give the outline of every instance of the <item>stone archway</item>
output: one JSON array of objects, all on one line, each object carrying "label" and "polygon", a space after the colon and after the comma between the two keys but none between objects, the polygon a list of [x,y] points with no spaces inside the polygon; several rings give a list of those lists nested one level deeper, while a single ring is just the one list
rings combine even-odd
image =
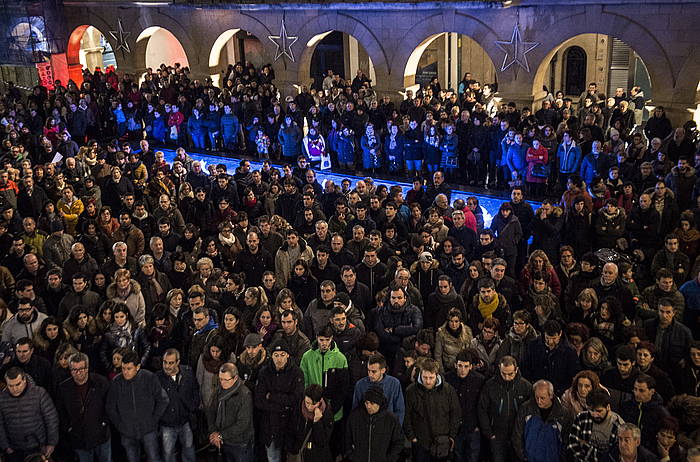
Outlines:
[{"label": "stone archway", "polygon": [[162,64],[169,66],[173,66],[179,64],[183,67],[190,67],[188,55],[179,39],[169,30],[160,26],[150,26],[143,30],[139,35],[136,40],[138,46],[139,56],[144,59],[136,62],[142,63],[144,68],[149,68],[156,69]]},{"label": "stone archway", "polygon": [[298,43],[305,45],[297,61],[297,82],[306,85],[310,83],[312,79],[310,73],[311,61],[316,48],[325,35],[333,31],[341,32],[354,38],[366,52],[375,70],[377,79],[382,79],[389,74],[389,70],[386,50],[373,31],[357,19],[343,13],[321,15],[304,24],[301,30],[310,32],[300,35]]},{"label": "stone archway", "polygon": [[[105,30],[89,24],[84,24],[75,27],[69,36],[66,51],[66,59],[69,78],[75,82],[79,88],[83,81],[83,71],[84,63],[90,71],[94,71],[96,67],[101,67],[104,71],[104,62],[102,59],[102,52],[96,49],[90,50],[100,55],[94,59],[88,59],[84,57],[81,62],[81,51],[85,53],[83,40],[86,36],[86,33],[103,37],[106,44],[109,44],[109,47],[112,51],[114,46],[110,41],[111,38],[104,34]],[[116,54],[114,54],[115,63],[115,67],[118,67],[118,59]],[[94,40],[96,37],[90,37]]]},{"label": "stone archway", "polygon": [[239,28],[233,28],[221,32],[214,42],[209,52],[208,63],[209,75],[212,79],[213,83],[218,86],[221,80],[222,74],[230,64],[234,64],[240,61],[244,61],[251,62],[257,70],[270,61],[263,40],[246,30]]}]

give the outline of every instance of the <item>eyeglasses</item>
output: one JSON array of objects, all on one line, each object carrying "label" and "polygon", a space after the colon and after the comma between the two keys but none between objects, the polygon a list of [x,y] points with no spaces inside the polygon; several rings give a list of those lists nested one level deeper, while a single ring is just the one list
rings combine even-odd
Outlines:
[{"label": "eyeglasses", "polygon": [[512,324],[517,325],[526,325],[526,322],[520,321],[516,321]]}]

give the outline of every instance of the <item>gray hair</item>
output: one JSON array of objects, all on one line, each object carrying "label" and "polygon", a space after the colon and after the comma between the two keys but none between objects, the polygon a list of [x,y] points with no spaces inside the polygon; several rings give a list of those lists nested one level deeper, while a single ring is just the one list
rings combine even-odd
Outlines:
[{"label": "gray hair", "polygon": [[127,247],[128,249],[128,245],[124,242],[122,241],[118,241],[114,243],[112,247],[112,251],[115,252],[118,247],[123,246]]},{"label": "gray hair", "polygon": [[500,266],[507,267],[507,263],[505,259],[501,258],[494,258],[492,261],[491,266],[492,268],[496,266]]},{"label": "gray hair", "polygon": [[641,440],[641,432],[640,428],[635,425],[631,423],[625,423],[620,425],[618,429],[618,435],[620,435],[624,432],[628,431],[632,433],[634,438],[637,440]]},{"label": "gray hair", "polygon": [[89,367],[89,357],[85,354],[81,352],[79,352],[70,356],[68,360],[69,365],[74,364],[85,362],[87,367]]},{"label": "gray hair", "polygon": [[228,362],[229,363],[224,363],[219,369],[219,373],[228,373],[232,378],[238,376],[238,369],[236,365],[232,363]]},{"label": "gray hair", "polygon": [[155,260],[152,256],[148,254],[143,254],[145,255],[140,256],[138,261],[139,265],[139,267],[142,267],[147,264],[154,264]]},{"label": "gray hair", "polygon": [[152,236],[149,242],[149,247],[154,245],[154,242],[157,242],[159,239],[162,243],[162,238],[159,236]]},{"label": "gray hair", "polygon": [[554,389],[553,385],[550,381],[544,380],[538,380],[538,381],[534,383],[532,387],[534,392],[539,389],[542,388],[546,388],[550,397],[554,397]]}]

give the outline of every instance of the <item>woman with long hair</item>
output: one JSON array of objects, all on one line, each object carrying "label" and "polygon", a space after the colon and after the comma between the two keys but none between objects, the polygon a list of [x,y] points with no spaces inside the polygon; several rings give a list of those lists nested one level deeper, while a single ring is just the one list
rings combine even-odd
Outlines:
[{"label": "woman with long hair", "polygon": [[530,255],[527,264],[524,266],[520,276],[521,292],[525,294],[532,281],[532,275],[536,272],[540,272],[551,289],[555,296],[559,297],[561,293],[561,285],[558,276],[547,255],[544,251],[539,249],[533,251]]},{"label": "woman with long hair", "polygon": [[318,297],[318,290],[319,284],[315,277],[312,275],[307,261],[300,258],[295,261],[293,269],[293,274],[288,283],[287,287],[294,293],[297,304],[304,308],[308,306],[311,301]]},{"label": "woman with long hair", "polygon": [[581,363],[584,368],[593,372],[601,376],[610,366],[610,362],[608,358],[608,350],[604,343],[597,337],[591,337],[584,344],[580,356]]},{"label": "woman with long hair", "polygon": [[53,364],[56,352],[60,345],[71,342],[67,332],[55,317],[49,316],[42,321],[40,326],[33,336],[35,354],[43,357]]},{"label": "woman with long hair", "polygon": [[263,346],[267,347],[270,343],[274,334],[279,326],[275,321],[273,314],[272,309],[265,305],[258,310],[255,317],[255,332],[262,336]]},{"label": "woman with long hair", "polygon": [[590,370],[582,370],[573,377],[571,387],[564,392],[561,398],[561,403],[565,410],[571,420],[580,413],[588,410],[586,399],[590,392],[601,387],[598,374]]},{"label": "woman with long hair", "polygon": [[246,329],[251,331],[255,331],[255,323],[256,321],[255,316],[259,309],[268,305],[268,300],[265,292],[260,286],[253,286],[255,287],[250,287],[245,290],[243,300],[244,307],[241,311],[241,321]]},{"label": "woman with long hair", "polygon": [[225,346],[224,341],[219,335],[214,335],[207,343],[202,353],[199,357],[196,367],[196,375],[200,388],[203,406],[205,408],[210,404],[212,399],[219,384],[218,379],[219,367],[231,359],[223,354]]},{"label": "woman with long hair", "polygon": [[230,307],[225,310],[223,317],[223,321],[219,327],[217,335],[223,339],[223,357],[229,357],[233,356],[237,358],[245,349],[244,344],[244,339],[249,332],[242,320],[241,312],[236,307]]},{"label": "woman with long hair", "polygon": [[78,351],[86,354],[90,357],[94,357],[96,345],[96,324],[94,319],[86,309],[80,305],[76,305],[71,310],[69,315],[63,323],[63,326],[67,333],[71,343],[75,345]]},{"label": "woman with long hair", "polygon": [[289,310],[295,311],[299,315],[299,319],[303,319],[303,313],[298,306],[295,300],[295,296],[293,292],[286,287],[280,290],[275,301],[275,311],[276,320],[279,325],[281,315],[284,311]]},{"label": "woman with long hair", "polygon": [[136,352],[141,359],[141,366],[145,366],[149,361],[151,346],[145,332],[134,319],[128,306],[124,303],[117,303],[113,309],[112,315],[113,319],[108,328],[103,338],[100,353],[100,359],[103,370],[110,370],[112,363],[111,353],[117,348],[124,348]]},{"label": "woman with long hair", "polygon": [[468,264],[467,277],[459,290],[460,290],[460,294],[465,301],[471,301],[478,292],[478,282],[481,278],[486,276],[486,273],[481,262],[478,260],[474,260]]}]

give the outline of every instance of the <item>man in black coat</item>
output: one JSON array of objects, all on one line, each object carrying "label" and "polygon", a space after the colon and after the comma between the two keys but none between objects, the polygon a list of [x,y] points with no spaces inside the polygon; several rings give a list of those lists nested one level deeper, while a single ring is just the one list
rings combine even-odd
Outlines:
[{"label": "man in black coat", "polygon": [[31,377],[35,384],[48,390],[51,384],[51,363],[46,359],[36,353],[34,343],[29,337],[24,337],[17,340],[15,346],[15,356],[2,370],[2,374],[14,366],[22,370]]},{"label": "man in black coat", "polygon": [[462,408],[462,422],[455,443],[455,460],[462,462],[477,460],[480,452],[481,434],[479,430],[477,417],[479,397],[482,388],[486,380],[485,376],[473,369],[480,363],[478,353],[471,348],[457,353],[455,369],[447,373],[446,380],[455,390]]},{"label": "man in black coat", "polygon": [[363,395],[364,405],[356,407],[350,414],[347,427],[345,442],[345,457],[354,462],[379,461],[396,462],[403,448],[404,438],[401,426],[396,416],[387,410],[387,401],[381,386],[372,386]]},{"label": "man in black coat", "polygon": [[544,335],[531,341],[527,344],[522,366],[524,377],[533,382],[542,379],[550,381],[553,385],[557,396],[561,395],[570,385],[573,378],[580,368],[576,351],[562,335],[563,331],[559,321],[551,319],[544,323]]},{"label": "man in black coat", "polygon": [[264,271],[274,271],[274,261],[272,255],[264,248],[260,244],[260,239],[256,231],[249,231],[246,238],[247,247],[239,253],[234,263],[233,272],[236,273],[245,272],[246,276],[246,283],[251,286],[262,285],[262,279]]},{"label": "man in black coat", "polygon": [[684,357],[690,346],[693,341],[693,336],[690,330],[684,325],[675,319],[676,311],[671,300],[664,298],[659,301],[658,306],[658,317],[645,321],[644,326],[648,339],[655,342],[657,346],[656,359],[657,365],[666,371],[672,371]]},{"label": "man in black coat", "polygon": [[254,403],[260,413],[259,430],[259,440],[265,447],[269,460],[280,460],[283,451],[292,451],[294,442],[292,435],[287,430],[291,423],[290,419],[297,411],[296,407],[303,398],[304,392],[304,377],[300,368],[290,360],[290,353],[286,342],[277,339],[270,347],[272,361],[260,370],[256,387]]},{"label": "man in black coat", "polygon": [[162,362],[163,368],[155,374],[169,399],[167,408],[160,420],[160,433],[163,449],[164,460],[174,460],[176,445],[179,440],[182,462],[195,462],[194,440],[190,424],[195,412],[199,408],[200,400],[199,385],[192,369],[188,366],[180,364],[180,353],[175,349],[168,349],[164,353]]},{"label": "man in black coat", "polygon": [[71,377],[60,383],[57,404],[60,420],[69,439],[70,446],[80,460],[86,460],[107,461],[111,460],[111,436],[105,408],[106,399],[110,384],[106,378],[98,374],[90,373],[88,356],[83,353],[76,353],[70,357],[68,365]]}]

